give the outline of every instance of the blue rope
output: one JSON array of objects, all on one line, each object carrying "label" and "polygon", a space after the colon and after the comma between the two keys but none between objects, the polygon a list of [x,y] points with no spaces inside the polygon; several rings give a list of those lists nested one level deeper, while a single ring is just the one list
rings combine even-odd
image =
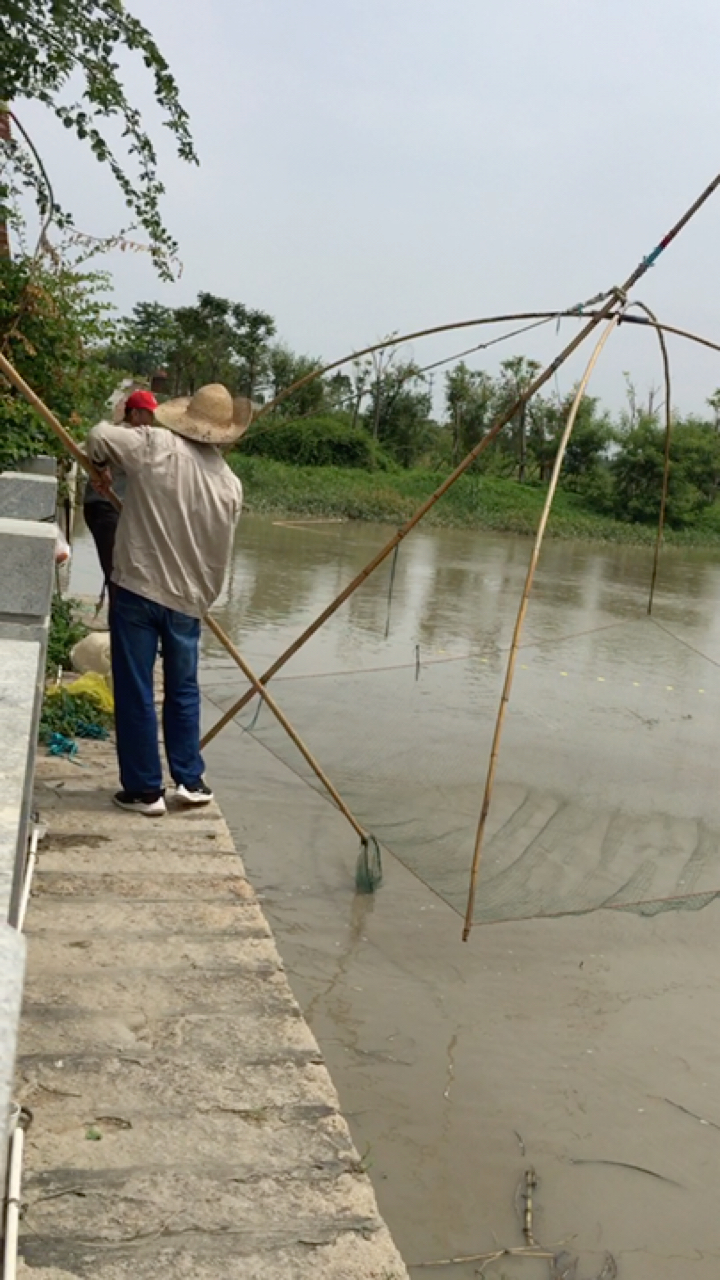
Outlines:
[{"label": "blue rope", "polygon": [[665,248],[665,245],[661,243],[648,255],[642,260],[646,270],[653,266]]},{"label": "blue rope", "polygon": [[106,740],[109,736],[108,730],[103,726],[99,724],[82,721],[78,721],[75,728],[75,731],[78,737],[86,739]]},{"label": "blue rope", "polygon": [[65,756],[71,759],[77,754],[78,750],[77,742],[58,732],[53,732],[48,739],[47,748],[47,754],[53,756]]}]

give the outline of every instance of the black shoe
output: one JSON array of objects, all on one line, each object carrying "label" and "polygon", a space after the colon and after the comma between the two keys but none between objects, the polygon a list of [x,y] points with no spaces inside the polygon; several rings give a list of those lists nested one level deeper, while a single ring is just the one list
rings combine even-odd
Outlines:
[{"label": "black shoe", "polygon": [[179,784],[176,789],[176,797],[179,802],[185,805],[196,806],[206,805],[212,802],[213,798],[213,791],[202,781],[191,787],[187,787],[183,784]]},{"label": "black shoe", "polygon": [[114,795],[113,802],[116,806],[124,810],[137,813],[147,817],[160,817],[166,813],[166,806],[163,792],[147,793],[140,794],[128,792],[123,790]]}]

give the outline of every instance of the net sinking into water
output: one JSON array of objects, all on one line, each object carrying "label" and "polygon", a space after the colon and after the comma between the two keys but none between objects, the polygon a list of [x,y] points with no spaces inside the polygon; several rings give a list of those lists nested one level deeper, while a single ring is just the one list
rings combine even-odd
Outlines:
[{"label": "net sinking into water", "polygon": [[[716,728],[720,695],[720,670],[649,619],[607,626],[585,636],[522,651],[502,748],[481,870],[475,920],[479,923],[622,908],[648,914],[669,909],[699,909],[720,893],[720,789],[717,784]],[[459,913],[463,911],[489,749],[506,654],[489,649],[459,658],[411,660],[403,667],[275,679],[272,692],[357,817],[389,851]],[[319,784],[266,708],[251,703],[238,721],[260,743],[319,790]],[[218,706],[227,707],[241,686],[226,684],[209,692]]]}]

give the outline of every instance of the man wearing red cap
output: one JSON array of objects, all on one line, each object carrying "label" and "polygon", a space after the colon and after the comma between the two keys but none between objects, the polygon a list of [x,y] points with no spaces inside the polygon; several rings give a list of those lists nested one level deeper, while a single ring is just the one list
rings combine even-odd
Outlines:
[{"label": "man wearing red cap", "polygon": [[[89,479],[86,485],[83,502],[85,522],[94,540],[110,603],[114,592],[114,587],[111,578],[113,567],[113,554],[119,515],[104,493],[94,487]],[[130,427],[151,425],[157,402],[151,391],[137,390],[129,395],[125,403],[123,423]],[[120,499],[124,498],[127,477],[117,468],[112,468],[112,488]]]},{"label": "man wearing red cap", "polygon": [[204,780],[204,764],[200,749],[200,696],[198,673],[201,619],[222,591],[242,502],[242,485],[222,456],[224,451],[236,443],[250,424],[253,405],[214,383],[193,394],[159,405],[154,412],[154,424],[129,429],[102,423],[89,432],[87,454],[96,465],[122,469],[126,477],[125,501],[114,550],[113,595],[110,619],[117,752],[122,789],[113,799],[124,810],[153,818],[164,815],[166,807],[154,695],[154,672],[160,644],[163,657],[163,740],[177,802],[188,807],[210,803],[213,793]]}]

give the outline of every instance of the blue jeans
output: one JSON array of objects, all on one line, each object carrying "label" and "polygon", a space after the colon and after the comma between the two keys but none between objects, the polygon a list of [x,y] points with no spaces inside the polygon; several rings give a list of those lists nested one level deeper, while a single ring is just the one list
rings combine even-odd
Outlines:
[{"label": "blue jeans", "polygon": [[117,586],[110,617],[112,665],[114,688],[116,739],[121,783],[124,790],[135,795],[155,794],[162,789],[162,769],[159,750],[153,679],[158,647],[161,641],[164,679],[163,726],[165,749],[171,776],[176,784],[194,788],[201,781],[204,769],[200,748],[200,699],[198,676],[200,621]]}]

